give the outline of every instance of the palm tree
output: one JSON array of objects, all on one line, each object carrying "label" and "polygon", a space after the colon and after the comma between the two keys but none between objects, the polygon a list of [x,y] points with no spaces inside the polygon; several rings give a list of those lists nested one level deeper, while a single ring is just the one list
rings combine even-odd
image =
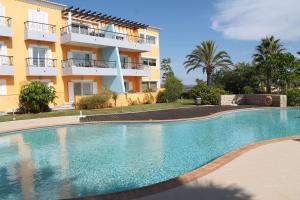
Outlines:
[{"label": "palm tree", "polygon": [[271,89],[272,71],[275,71],[276,65],[276,61],[277,55],[281,53],[285,50],[279,39],[275,39],[274,36],[270,36],[272,37],[267,37],[261,40],[261,42],[256,48],[256,54],[254,54],[254,62],[256,65],[258,70],[262,72],[266,78],[266,83],[267,93],[272,93]]},{"label": "palm tree", "polygon": [[202,68],[203,72],[207,74],[207,85],[211,87],[211,77],[215,70],[215,69],[219,68],[228,69],[231,64],[232,66],[232,62],[229,55],[224,51],[217,52],[217,49],[214,41],[210,40],[209,41],[205,41],[201,43],[201,46],[197,45],[195,50],[193,50],[191,54],[187,55],[186,58],[187,59],[184,64],[187,71],[187,73],[194,70]]}]

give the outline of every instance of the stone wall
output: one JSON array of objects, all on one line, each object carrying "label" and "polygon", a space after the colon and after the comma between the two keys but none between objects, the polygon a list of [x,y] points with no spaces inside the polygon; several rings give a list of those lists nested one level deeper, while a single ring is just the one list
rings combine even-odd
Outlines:
[{"label": "stone wall", "polygon": [[266,106],[265,101],[265,100],[267,96],[271,96],[272,98],[272,106],[275,107],[287,107],[287,96],[285,95],[278,95],[260,94],[244,94],[240,95],[221,95],[220,98],[220,105],[249,105]]}]

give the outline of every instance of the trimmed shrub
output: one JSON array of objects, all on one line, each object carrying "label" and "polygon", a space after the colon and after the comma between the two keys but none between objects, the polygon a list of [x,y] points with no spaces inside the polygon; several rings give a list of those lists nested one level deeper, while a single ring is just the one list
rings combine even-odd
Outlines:
[{"label": "trimmed shrub", "polygon": [[81,98],[77,104],[77,107],[80,109],[99,109],[109,107],[109,102],[112,96],[112,93],[108,90],[104,89],[103,93],[99,95],[88,96],[86,97]]},{"label": "trimmed shrub", "polygon": [[54,101],[56,97],[56,92],[54,87],[50,86],[50,87],[38,81],[34,81],[27,85],[23,86],[20,92],[19,99],[19,112],[24,113],[33,113],[48,112],[52,110],[49,107],[49,103],[54,103]]},{"label": "trimmed shrub", "polygon": [[168,76],[166,80],[164,85],[165,89],[164,91],[160,91],[157,97],[157,102],[159,103],[174,102],[178,100],[178,99],[181,95],[183,91],[183,85],[181,81],[174,76]]},{"label": "trimmed shrub", "polygon": [[210,87],[205,84],[201,83],[202,84],[199,84],[193,88],[192,87],[191,93],[191,97],[195,98],[194,99],[198,97],[201,97],[201,104],[206,105],[218,105],[219,103],[219,96],[222,95],[228,94],[228,92],[223,89],[214,87]]},{"label": "trimmed shrub", "polygon": [[300,89],[298,88],[294,88],[287,91],[287,100],[288,106],[300,106]]}]

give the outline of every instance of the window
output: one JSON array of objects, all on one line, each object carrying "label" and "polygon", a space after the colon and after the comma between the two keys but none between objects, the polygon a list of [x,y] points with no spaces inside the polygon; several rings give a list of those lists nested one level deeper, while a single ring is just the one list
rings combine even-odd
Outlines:
[{"label": "window", "polygon": [[123,69],[131,69],[132,67],[132,58],[126,55],[120,55],[120,59],[121,63]]},{"label": "window", "polygon": [[[30,9],[28,11],[29,30],[41,32],[48,32],[48,14],[49,13],[36,10]],[[36,23],[31,23],[33,22],[38,22]]]},{"label": "window", "polygon": [[129,81],[125,80],[124,82],[125,92],[128,92],[133,91],[133,86],[132,81]]},{"label": "window", "polygon": [[[0,2],[0,16],[5,16],[4,9],[4,8],[1,4]],[[0,25],[6,25],[5,20],[4,18],[0,18]]]},{"label": "window", "polygon": [[95,86],[94,85],[93,82],[74,82],[74,95],[77,96],[84,96],[93,95],[94,93],[94,89],[97,89],[93,87]]},{"label": "window", "polygon": [[142,82],[142,91],[150,90],[153,91],[157,91],[157,82],[155,81],[151,81],[147,82]]},{"label": "window", "polygon": [[7,95],[6,80],[0,80],[0,95]]},{"label": "window", "polygon": [[72,23],[72,32],[74,33],[78,33],[87,35],[89,32],[89,25],[85,24],[76,23]]},{"label": "window", "polygon": [[51,58],[51,51],[48,47],[40,46],[30,46],[29,49],[29,61],[28,65],[30,66],[39,67],[54,67],[54,64],[52,59]]},{"label": "window", "polygon": [[142,58],[142,61],[143,65],[147,66],[151,66],[156,67],[157,65],[157,59],[147,58]]},{"label": "window", "polygon": [[72,59],[74,63],[73,64],[78,67],[92,67],[92,63],[93,55],[92,53],[82,52],[72,52]]},{"label": "window", "polygon": [[147,41],[151,44],[154,44],[155,46],[156,42],[156,37],[155,36],[147,35],[146,37]]}]

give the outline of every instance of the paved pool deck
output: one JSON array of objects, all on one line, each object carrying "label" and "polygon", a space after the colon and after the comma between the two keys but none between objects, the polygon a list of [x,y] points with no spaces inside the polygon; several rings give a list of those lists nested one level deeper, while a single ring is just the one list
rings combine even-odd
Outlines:
[{"label": "paved pool deck", "polygon": [[66,116],[64,117],[59,117],[43,118],[26,120],[12,121],[4,122],[0,122],[0,133],[14,131],[16,131],[24,129],[28,129],[45,127],[52,126],[64,125],[73,124],[78,124],[79,122],[79,116]]},{"label": "paved pool deck", "polygon": [[264,145],[248,151],[222,167],[208,174],[193,181],[173,189],[139,199],[140,200],[221,200],[300,200],[300,140],[288,140]]}]

